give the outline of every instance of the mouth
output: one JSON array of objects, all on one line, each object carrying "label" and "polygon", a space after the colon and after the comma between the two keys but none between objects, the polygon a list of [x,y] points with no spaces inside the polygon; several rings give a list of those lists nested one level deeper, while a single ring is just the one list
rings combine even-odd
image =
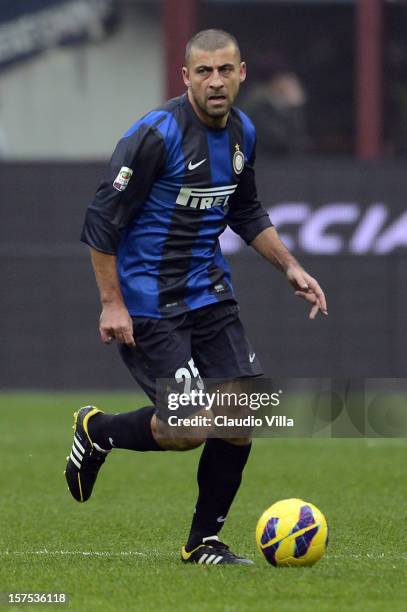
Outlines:
[{"label": "mouth", "polygon": [[209,96],[208,101],[210,101],[216,103],[222,103],[226,101],[226,96],[221,94],[217,94]]}]

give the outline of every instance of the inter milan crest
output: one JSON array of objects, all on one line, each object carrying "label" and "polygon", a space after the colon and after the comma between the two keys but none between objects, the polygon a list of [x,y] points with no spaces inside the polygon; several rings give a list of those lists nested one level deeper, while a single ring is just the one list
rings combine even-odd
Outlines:
[{"label": "inter milan crest", "polygon": [[240,174],[243,170],[245,161],[243,152],[240,149],[240,148],[239,144],[235,144],[235,152],[233,158],[233,167],[235,174]]}]

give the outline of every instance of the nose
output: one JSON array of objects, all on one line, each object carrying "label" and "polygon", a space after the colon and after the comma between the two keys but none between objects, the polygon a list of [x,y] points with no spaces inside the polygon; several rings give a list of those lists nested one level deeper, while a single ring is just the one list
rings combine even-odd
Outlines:
[{"label": "nose", "polygon": [[215,89],[219,89],[223,87],[224,84],[221,78],[219,71],[215,69],[211,75],[210,86],[211,87]]}]

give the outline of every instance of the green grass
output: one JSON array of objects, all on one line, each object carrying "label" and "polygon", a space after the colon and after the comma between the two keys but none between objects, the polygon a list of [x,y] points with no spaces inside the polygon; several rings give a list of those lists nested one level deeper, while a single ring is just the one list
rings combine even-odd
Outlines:
[{"label": "green grass", "polygon": [[[405,490],[406,445],[404,440],[256,439],[241,489],[224,529],[224,539],[237,551],[255,559],[254,567],[186,567],[179,562],[179,549],[186,537],[196,496],[195,473],[200,450],[184,453],[133,453],[115,450],[107,461],[91,500],[82,506],[70,499],[63,476],[64,460],[70,448],[72,413],[77,406],[93,402],[109,411],[130,410],[144,401],[140,397],[121,394],[4,394],[0,396],[0,591],[64,591],[70,595],[70,609],[88,611],[163,611],[328,610],[405,610],[407,595],[406,507]],[[276,569],[267,565],[255,549],[254,532],[258,516],[275,500],[293,496],[307,498],[322,509],[331,527],[329,553],[315,567]],[[24,610],[41,608],[25,605]]]}]

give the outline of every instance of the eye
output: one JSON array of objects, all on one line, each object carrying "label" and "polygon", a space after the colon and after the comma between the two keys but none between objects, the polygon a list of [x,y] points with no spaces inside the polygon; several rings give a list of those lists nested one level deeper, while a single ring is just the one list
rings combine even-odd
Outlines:
[{"label": "eye", "polygon": [[221,70],[222,74],[229,74],[233,71],[233,67],[231,66],[223,66]]},{"label": "eye", "polygon": [[208,68],[203,67],[199,67],[197,70],[197,73],[200,75],[204,75],[208,73],[209,72]]}]

